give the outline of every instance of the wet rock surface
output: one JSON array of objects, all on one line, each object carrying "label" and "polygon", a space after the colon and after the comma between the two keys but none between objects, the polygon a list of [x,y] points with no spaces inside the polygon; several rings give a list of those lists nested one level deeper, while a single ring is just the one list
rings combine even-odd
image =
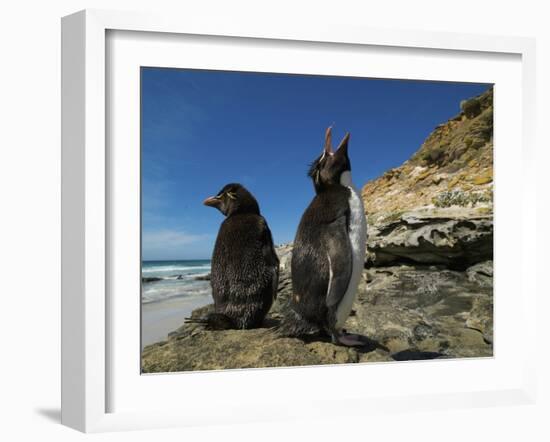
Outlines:
[{"label": "wet rock surface", "polygon": [[162,279],[163,278],[155,277],[142,277],[142,281],[143,283],[147,283],[161,281]]},{"label": "wet rock surface", "polygon": [[440,357],[457,357],[492,356],[492,287],[469,279],[468,273],[472,274],[476,270],[457,271],[438,266],[402,266],[374,268],[366,272],[369,279],[368,288],[363,284],[354,307],[356,314],[348,319],[347,326],[354,331],[369,336],[389,348],[391,358],[395,360]]},{"label": "wet rock surface", "polygon": [[[290,271],[284,270],[281,275],[278,296],[262,329],[249,330],[207,331],[197,324],[184,325],[169,336],[167,341],[145,347],[142,357],[142,372],[163,372],[236,368],[270,367],[413,360],[447,358],[492,356],[492,276],[488,275],[493,264],[489,260],[472,266],[463,271],[450,270],[442,266],[412,265],[400,265],[365,269],[353,310],[346,324],[347,331],[366,335],[374,344],[360,349],[335,346],[327,337],[313,337],[308,339],[280,338],[271,329],[278,324],[291,291]],[[192,317],[201,317],[214,308],[210,305],[194,311]]]}]

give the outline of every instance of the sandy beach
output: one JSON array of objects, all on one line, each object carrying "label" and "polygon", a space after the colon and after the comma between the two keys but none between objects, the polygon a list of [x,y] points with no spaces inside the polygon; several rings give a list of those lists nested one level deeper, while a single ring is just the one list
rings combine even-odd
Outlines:
[{"label": "sandy beach", "polygon": [[142,274],[144,281],[142,288],[142,305],[141,330],[142,348],[146,346],[166,339],[169,332],[173,331],[182,325],[185,317],[189,317],[193,309],[203,306],[212,302],[210,283],[207,278],[210,271],[210,260],[174,260],[170,261],[143,261]]},{"label": "sandy beach", "polygon": [[203,306],[212,302],[210,297],[205,296],[200,298],[176,297],[162,301],[144,304],[142,306],[142,333],[141,340],[142,349],[146,346],[166,339],[169,332],[173,331],[180,327],[184,322],[184,318],[190,316],[193,309]]}]

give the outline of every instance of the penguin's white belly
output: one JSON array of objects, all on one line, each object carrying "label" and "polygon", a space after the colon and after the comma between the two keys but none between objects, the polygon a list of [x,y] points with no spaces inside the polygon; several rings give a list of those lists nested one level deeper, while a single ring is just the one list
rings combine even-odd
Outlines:
[{"label": "penguin's white belly", "polygon": [[366,247],[366,242],[367,228],[363,202],[360,195],[351,182],[351,172],[343,172],[341,179],[341,184],[345,186],[350,190],[349,205],[350,209],[349,238],[352,251],[352,255],[353,265],[350,280],[346,292],[337,308],[336,317],[336,328],[341,329],[349,316],[357,293],[357,290],[364,267]]}]

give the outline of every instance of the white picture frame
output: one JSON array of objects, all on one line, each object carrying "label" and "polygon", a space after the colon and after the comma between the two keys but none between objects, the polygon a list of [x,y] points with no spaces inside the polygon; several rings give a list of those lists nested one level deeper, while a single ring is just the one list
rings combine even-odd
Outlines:
[{"label": "white picture frame", "polygon": [[[243,401],[235,407],[244,413],[224,412],[220,405],[208,415],[199,406],[193,414],[180,408],[132,411],[110,411],[108,401],[111,386],[108,374],[113,355],[109,353],[108,328],[111,320],[107,293],[109,286],[107,246],[112,239],[106,221],[112,207],[108,183],[107,132],[106,36],[108,31],[135,31],[167,34],[267,39],[274,41],[300,42],[393,48],[474,52],[482,57],[484,53],[511,54],[521,57],[521,156],[523,172],[530,171],[534,157],[534,142],[535,48],[533,39],[408,31],[386,31],[322,24],[294,25],[255,23],[243,20],[221,23],[195,17],[178,18],[139,13],[87,10],[62,18],[62,351],[62,423],[83,432],[91,432],[208,424],[214,415],[217,422],[243,422],[340,414],[365,414],[376,411],[398,411],[532,403],[535,395],[534,339],[535,323],[526,319],[536,317],[536,288],[532,279],[522,277],[520,302],[524,347],[521,373],[498,388],[480,389],[455,393],[400,394],[393,392],[378,397],[335,395],[327,399],[311,399],[308,410],[291,400],[285,410],[276,404],[271,407],[262,407]],[[529,231],[527,221],[535,218],[535,192],[526,186],[520,190],[522,213],[520,253],[524,264],[527,256],[534,255],[534,231]],[[263,382],[272,375],[269,370],[248,375]],[[344,367],[323,368],[326,377]],[[221,379],[222,373],[208,373],[210,382],[217,376]],[[170,377],[166,375],[164,382],[170,384]],[[296,369],[296,375],[308,369]],[[356,374],[363,367],[353,367]],[[409,365],[406,370],[418,370]]]}]

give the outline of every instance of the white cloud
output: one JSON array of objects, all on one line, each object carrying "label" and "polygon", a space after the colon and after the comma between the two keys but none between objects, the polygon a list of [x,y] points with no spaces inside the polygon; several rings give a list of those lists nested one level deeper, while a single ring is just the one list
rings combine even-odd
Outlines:
[{"label": "white cloud", "polygon": [[143,247],[161,248],[164,246],[181,246],[197,242],[206,239],[209,235],[203,235],[189,234],[182,231],[163,229],[163,230],[143,232]]},{"label": "white cloud", "polygon": [[211,235],[201,234],[190,234],[182,230],[161,229],[157,230],[144,231],[142,238],[142,248],[144,259],[173,259],[181,257],[193,258],[189,254],[194,254],[204,248],[204,243],[208,241]]}]

